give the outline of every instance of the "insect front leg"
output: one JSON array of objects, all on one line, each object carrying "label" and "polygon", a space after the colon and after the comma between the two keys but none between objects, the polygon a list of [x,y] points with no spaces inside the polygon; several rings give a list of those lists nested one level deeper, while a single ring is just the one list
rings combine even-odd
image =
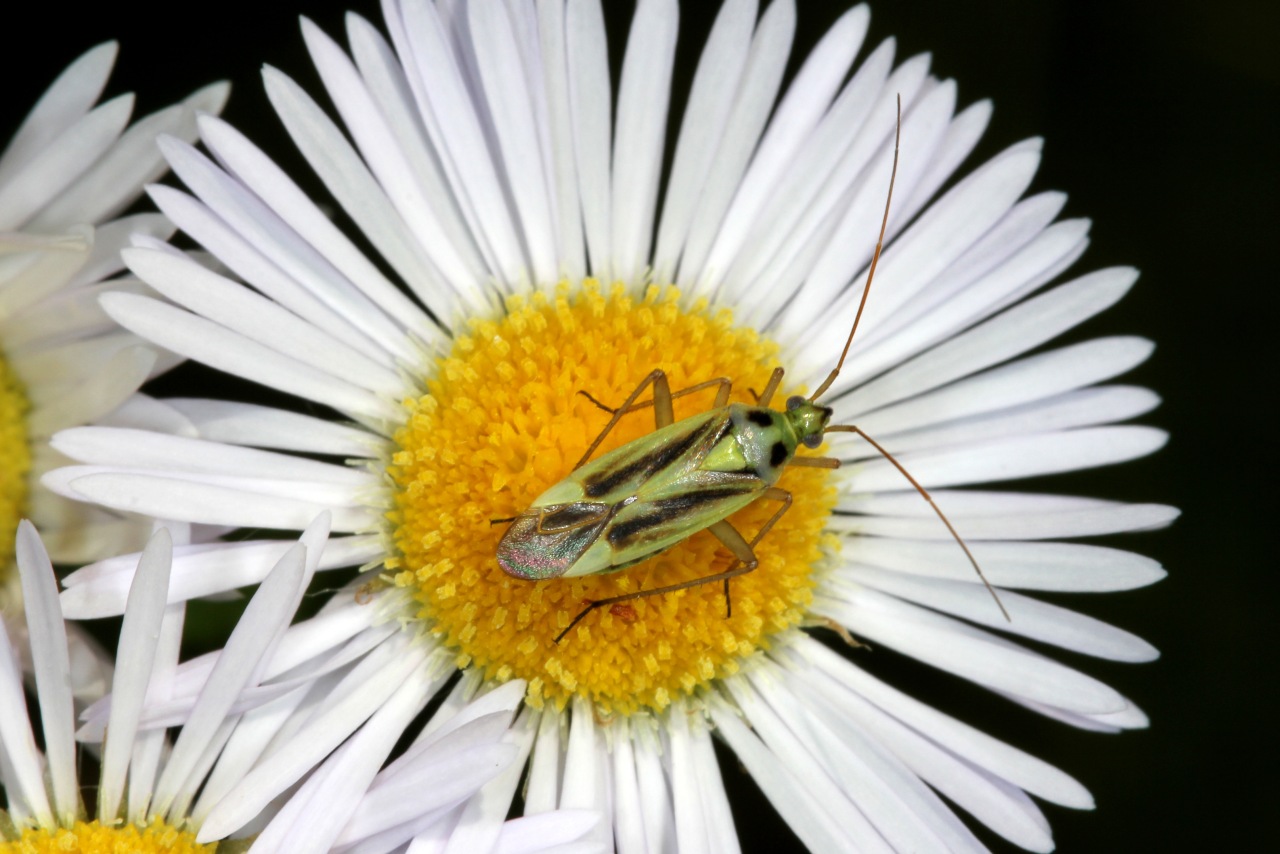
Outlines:
[{"label": "insect front leg", "polygon": [[731,617],[731,604],[728,591],[728,580],[750,572],[757,568],[759,562],[754,553],[754,548],[790,507],[793,501],[791,493],[776,487],[770,487],[763,492],[761,497],[782,502],[782,506],[766,522],[749,542],[724,519],[707,528],[734,554],[736,560],[727,570],[704,577],[666,586],[606,598],[589,603],[554,640],[556,644],[584,618],[596,608],[613,605],[617,603],[664,594],[719,581],[724,581],[727,615]]},{"label": "insect front leg", "polygon": [[[655,424],[658,429],[674,423],[673,399],[719,385],[713,408],[719,408],[727,405],[733,382],[727,377],[720,377],[690,386],[673,393],[663,370],[657,369],[646,377],[621,406],[614,408],[607,406],[583,389],[577,393],[585,397],[602,410],[611,413],[612,418],[578,463],[574,467],[575,471],[586,462],[623,415],[651,406],[655,407]],[[636,399],[651,382],[655,386],[653,399],[636,403]]]},{"label": "insect front leg", "polygon": [[[732,386],[732,380],[727,377],[719,377],[670,393],[670,397],[674,399],[715,386],[719,386],[712,408],[719,408],[727,405]],[[655,405],[653,400],[647,400],[617,408],[609,407],[585,390],[579,390],[578,394],[584,396],[600,409],[610,413],[621,412],[625,414]],[[666,425],[658,424],[659,428]]]},{"label": "insect front leg", "polygon": [[576,470],[584,465],[609,433],[637,399],[650,384],[654,385],[654,404],[660,426],[664,426],[662,419],[665,413],[669,424],[674,421],[669,384],[664,371],[656,368],[641,382],[621,406],[612,410],[597,401],[588,394],[581,392],[600,407],[612,412],[612,417],[573,468]]}]

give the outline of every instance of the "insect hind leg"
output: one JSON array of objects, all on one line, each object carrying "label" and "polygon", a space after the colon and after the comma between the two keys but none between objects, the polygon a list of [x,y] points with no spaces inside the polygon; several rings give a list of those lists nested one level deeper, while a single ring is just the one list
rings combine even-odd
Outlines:
[{"label": "insect hind leg", "polygon": [[555,638],[553,642],[558,643],[582,620],[595,609],[631,600],[665,594],[723,580],[726,605],[726,618],[731,617],[731,603],[728,585],[730,579],[749,573],[757,568],[759,562],[753,549],[791,506],[793,501],[792,494],[778,487],[769,487],[760,497],[783,502],[778,510],[770,517],[749,542],[724,519],[710,526],[707,530],[717,537],[734,555],[736,561],[725,571],[675,584],[620,595],[590,602]]}]

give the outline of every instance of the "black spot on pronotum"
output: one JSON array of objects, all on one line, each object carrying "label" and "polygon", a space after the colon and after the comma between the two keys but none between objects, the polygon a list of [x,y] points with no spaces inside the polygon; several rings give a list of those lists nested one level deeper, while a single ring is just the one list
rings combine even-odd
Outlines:
[{"label": "black spot on pronotum", "polygon": [[771,448],[770,455],[770,466],[776,467],[782,464],[787,459],[787,447],[781,442],[775,442]]},{"label": "black spot on pronotum", "polygon": [[773,418],[766,412],[759,410],[753,410],[747,416],[747,420],[754,424],[763,427],[770,427],[773,423]]}]

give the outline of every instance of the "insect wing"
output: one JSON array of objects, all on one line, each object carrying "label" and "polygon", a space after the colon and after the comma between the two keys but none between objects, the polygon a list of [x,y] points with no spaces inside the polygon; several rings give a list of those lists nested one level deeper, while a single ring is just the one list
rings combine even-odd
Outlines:
[{"label": "insect wing", "polygon": [[652,481],[646,495],[617,511],[604,533],[602,540],[611,550],[614,570],[623,568],[660,552],[736,512],[758,498],[765,486],[758,478],[745,474],[728,474],[721,472],[694,471],[663,483],[661,489]]},{"label": "insect wing", "polygon": [[604,503],[580,501],[538,508],[514,520],[499,543],[497,555],[500,564],[508,574],[528,580],[555,578],[566,574],[597,541],[609,522],[612,507]]},{"label": "insect wing", "polygon": [[[655,491],[662,491],[675,479],[696,468],[713,447],[729,434],[733,425],[725,409],[718,409],[687,418],[632,441],[582,466],[566,479],[580,485],[582,498],[617,505],[630,496],[642,500]],[[543,503],[541,497],[534,506]]]}]

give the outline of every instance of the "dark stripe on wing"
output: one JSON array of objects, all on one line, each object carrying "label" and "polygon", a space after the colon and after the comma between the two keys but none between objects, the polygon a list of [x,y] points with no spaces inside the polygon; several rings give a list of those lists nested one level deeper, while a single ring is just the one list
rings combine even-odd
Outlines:
[{"label": "dark stripe on wing", "polygon": [[646,542],[662,540],[670,533],[670,524],[708,504],[752,492],[757,489],[757,484],[745,482],[736,486],[719,486],[691,490],[679,496],[656,500],[650,503],[646,512],[622,521],[615,521],[606,535],[611,546],[620,550],[643,546]]},{"label": "dark stripe on wing", "polygon": [[584,495],[594,498],[608,495],[629,482],[645,480],[678,460],[699,443],[704,442],[711,448],[725,435],[732,425],[730,418],[713,418],[699,424],[683,436],[678,436],[663,444],[650,453],[642,455],[612,470],[600,472],[583,480]]}]

